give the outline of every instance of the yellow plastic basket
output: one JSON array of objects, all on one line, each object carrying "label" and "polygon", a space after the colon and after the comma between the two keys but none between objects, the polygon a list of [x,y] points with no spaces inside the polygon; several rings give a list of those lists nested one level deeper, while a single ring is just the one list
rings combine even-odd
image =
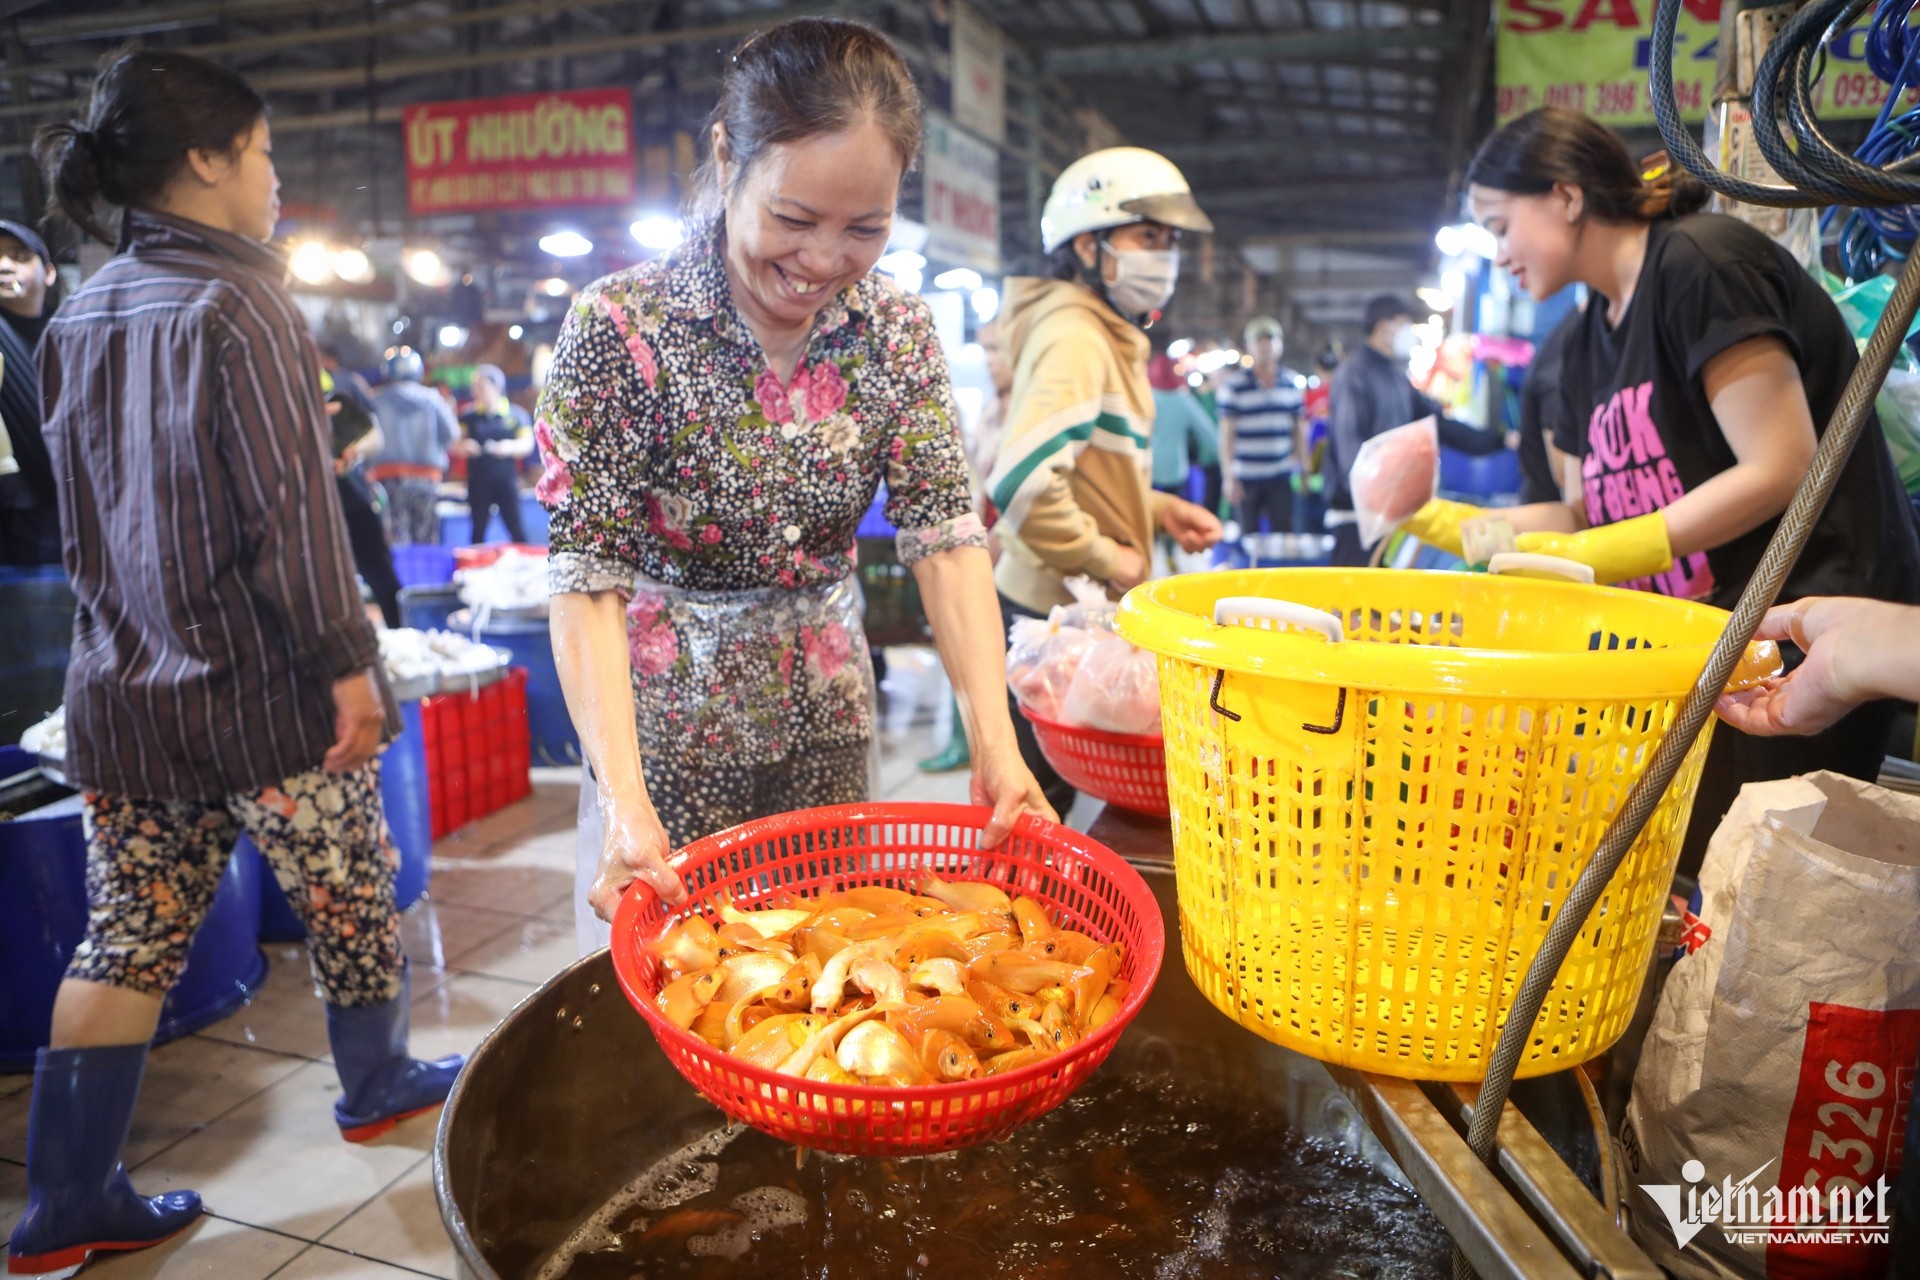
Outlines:
[{"label": "yellow plastic basket", "polygon": [[[1473,574],[1284,569],[1194,574],[1141,586],[1123,600],[1116,625],[1127,640],[1158,653],[1183,952],[1189,974],[1214,1005],[1253,1032],[1324,1061],[1419,1080],[1479,1079],[1511,1000],[1559,907],[1692,687],[1727,617],[1724,611],[1638,592]],[[1624,1031],[1637,1000],[1709,739],[1703,733],[1561,969],[1518,1073],[1525,1077],[1563,1069],[1601,1052]]]}]

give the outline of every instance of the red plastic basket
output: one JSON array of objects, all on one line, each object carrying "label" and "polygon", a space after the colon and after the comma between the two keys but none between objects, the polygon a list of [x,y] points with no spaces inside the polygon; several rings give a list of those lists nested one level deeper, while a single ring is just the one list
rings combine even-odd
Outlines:
[{"label": "red plastic basket", "polygon": [[510,550],[527,556],[546,557],[550,550],[545,546],[530,544],[505,543],[501,544],[484,544],[457,547],[452,550],[457,569],[483,568],[492,565]]},{"label": "red plastic basket", "polygon": [[1125,809],[1144,814],[1163,817],[1171,815],[1163,737],[1122,734],[1062,724],[1048,719],[1021,705],[1021,711],[1034,727],[1036,739],[1044,756],[1062,778],[1078,790]]},{"label": "red plastic basket", "polygon": [[[705,1097],[730,1116],[789,1142],[825,1151],[865,1155],[925,1154],[996,1139],[1064,1102],[1104,1060],[1148,996],[1163,962],[1165,926],[1150,887],[1118,854],[1070,829],[1029,816],[994,850],[979,847],[989,808],[929,803],[879,803],[809,809],[750,822],[687,845],[680,870],[689,890],[688,904],[671,910],[641,886],[628,891],[615,914],[611,954],[620,983],[674,1066]],[[1053,921],[1125,946],[1121,976],[1133,984],[1117,1015],[1078,1043],[1047,1060],[978,1081],[904,1087],[829,1084],[771,1071],[733,1057],[667,1020],[654,1005],[664,971],[646,944],[674,921],[709,909],[724,892],[745,909],[779,891],[834,891],[867,884],[901,885],[922,870],[950,879],[982,880],[1045,904]]]}]

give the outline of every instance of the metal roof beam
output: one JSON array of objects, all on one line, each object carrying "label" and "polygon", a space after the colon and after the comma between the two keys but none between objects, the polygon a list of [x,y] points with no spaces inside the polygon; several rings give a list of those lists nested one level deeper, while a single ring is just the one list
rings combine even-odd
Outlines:
[{"label": "metal roof beam", "polygon": [[1300,60],[1358,55],[1376,51],[1407,49],[1457,50],[1467,43],[1466,29],[1450,24],[1331,30],[1294,30],[1257,34],[1178,37],[1153,41],[1132,41],[1084,45],[1048,50],[1037,55],[1044,72],[1071,76],[1105,73],[1120,70],[1247,58]]},{"label": "metal roof beam", "polygon": [[1437,207],[1439,195],[1449,178],[1446,172],[1396,176],[1390,179],[1325,181],[1319,179],[1280,186],[1244,187],[1204,192],[1204,205],[1209,209],[1257,209],[1304,205],[1323,206],[1351,201],[1371,201],[1374,209],[1382,209],[1380,202],[1404,200],[1409,207],[1407,211],[1425,217]]},{"label": "metal roof beam", "polygon": [[1186,164],[1299,157],[1303,154],[1322,155],[1328,152],[1348,152],[1373,157],[1420,157],[1433,156],[1443,151],[1448,144],[1440,138],[1420,137],[1319,135],[1315,136],[1292,135],[1276,131],[1270,135],[1257,137],[1223,137],[1162,146],[1160,150],[1177,163]]},{"label": "metal roof beam", "polygon": [[235,18],[284,13],[313,13],[314,0],[218,0],[214,2],[172,6],[147,4],[61,18],[19,23],[19,34],[24,43],[35,44],[74,39],[113,39],[228,21]]},{"label": "metal roof beam", "polygon": [[[450,30],[517,18],[547,16],[555,12],[551,0],[523,0],[519,2],[420,17],[401,18],[385,17],[377,20],[276,31],[223,40],[181,46],[182,50],[200,57],[215,59],[232,55],[308,48],[391,37],[426,31]],[[98,65],[98,50],[85,55],[32,63],[26,69],[34,74],[87,71]],[[578,0],[568,11],[577,15],[593,8],[628,4],[629,0]]]},{"label": "metal roof beam", "polygon": [[[507,65],[533,59],[590,56],[708,42],[740,36],[790,17],[845,11],[847,0],[821,0],[758,12],[751,16],[702,26],[655,32],[597,36],[494,48],[472,53],[384,59],[367,66],[347,66],[337,69],[269,72],[249,77],[252,87],[269,94],[355,88],[371,83],[388,83],[472,67]],[[80,110],[86,99],[77,97],[0,105],[0,118],[39,117]],[[872,0],[851,0],[856,6]]]},{"label": "metal roof beam", "polygon": [[1433,249],[1433,230],[1415,227],[1359,229],[1348,227],[1319,230],[1302,230],[1273,233],[1255,233],[1240,237],[1242,244],[1249,246],[1269,245],[1282,248],[1403,249]]}]

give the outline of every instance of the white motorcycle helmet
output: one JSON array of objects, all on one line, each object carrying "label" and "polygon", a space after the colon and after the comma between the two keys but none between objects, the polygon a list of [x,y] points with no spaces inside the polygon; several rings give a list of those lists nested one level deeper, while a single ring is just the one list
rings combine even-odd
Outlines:
[{"label": "white motorcycle helmet", "polygon": [[1071,163],[1057,179],[1044,206],[1042,218],[1043,250],[1049,254],[1081,233],[1100,231],[1149,219],[1184,231],[1209,233],[1214,226],[1195,201],[1187,181],[1176,166],[1159,153],[1136,147],[1116,147],[1093,152]]}]

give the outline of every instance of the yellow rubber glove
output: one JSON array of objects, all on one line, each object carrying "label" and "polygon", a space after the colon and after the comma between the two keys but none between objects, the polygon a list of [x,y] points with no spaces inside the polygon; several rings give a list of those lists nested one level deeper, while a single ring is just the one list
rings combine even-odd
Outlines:
[{"label": "yellow rubber glove", "polygon": [[1464,522],[1488,515],[1487,509],[1445,499],[1431,499],[1402,525],[1402,530],[1423,542],[1456,556],[1463,556],[1461,526]]},{"label": "yellow rubber glove", "polygon": [[1571,534],[1546,532],[1522,533],[1514,540],[1518,551],[1563,557],[1592,567],[1598,583],[1609,584],[1663,572],[1672,567],[1673,556],[1663,513],[1657,512]]}]

